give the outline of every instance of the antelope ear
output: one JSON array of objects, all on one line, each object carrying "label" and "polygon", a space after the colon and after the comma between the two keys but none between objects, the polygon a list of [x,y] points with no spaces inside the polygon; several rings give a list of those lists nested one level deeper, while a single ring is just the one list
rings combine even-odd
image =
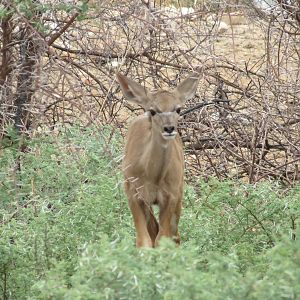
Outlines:
[{"label": "antelope ear", "polygon": [[119,83],[124,96],[127,100],[135,103],[146,109],[147,105],[148,107],[149,100],[146,89],[138,83],[119,73],[116,73],[116,76]]},{"label": "antelope ear", "polygon": [[199,80],[199,75],[198,73],[194,73],[192,74],[182,82],[179,84],[175,90],[175,93],[180,100],[183,105],[187,100],[188,100],[194,97],[194,96],[196,92]]}]

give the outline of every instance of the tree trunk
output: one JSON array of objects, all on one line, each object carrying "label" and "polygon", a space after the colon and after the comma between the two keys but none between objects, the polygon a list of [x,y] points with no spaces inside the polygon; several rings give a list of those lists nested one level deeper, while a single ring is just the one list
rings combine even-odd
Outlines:
[{"label": "tree trunk", "polygon": [[14,120],[14,126],[18,132],[27,131],[30,127],[30,105],[32,97],[34,91],[33,86],[34,80],[35,68],[37,61],[37,48],[34,42],[34,39],[29,29],[25,28],[21,33],[20,56],[20,60],[21,62],[19,74],[17,80],[17,85],[16,96],[15,100],[14,105],[16,109]]},{"label": "tree trunk", "polygon": [[1,22],[2,38],[2,45],[0,46],[1,50],[0,79],[0,124],[1,128],[5,128],[8,122],[8,115],[11,109],[12,99],[11,76],[10,76],[13,69],[13,59],[12,36],[13,26],[12,15],[8,15],[7,17],[3,18]]}]

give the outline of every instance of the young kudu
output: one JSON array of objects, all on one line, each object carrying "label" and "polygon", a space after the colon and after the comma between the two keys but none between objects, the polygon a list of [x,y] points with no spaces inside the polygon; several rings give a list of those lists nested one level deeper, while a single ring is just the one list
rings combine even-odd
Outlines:
[{"label": "young kudu", "polygon": [[[192,98],[196,91],[199,78],[197,74],[193,74],[182,82],[174,91],[167,91],[163,90],[152,93],[148,92],[144,87],[125,76],[118,73],[117,77],[124,95],[127,100],[137,104],[145,109],[146,113],[136,118],[128,130],[123,167],[125,182],[125,191],[127,195],[136,230],[136,247],[153,247],[157,246],[162,236],[169,237],[179,244],[180,240],[178,229],[178,224],[181,212],[183,192],[184,161],[183,148],[180,137],[177,131],[177,126],[181,108],[187,100]],[[159,205],[159,224],[154,216],[152,208],[154,204]]]}]

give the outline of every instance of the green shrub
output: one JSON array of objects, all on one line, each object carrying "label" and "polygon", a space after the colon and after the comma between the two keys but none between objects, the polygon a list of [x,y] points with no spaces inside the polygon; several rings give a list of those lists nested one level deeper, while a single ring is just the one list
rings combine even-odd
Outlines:
[{"label": "green shrub", "polygon": [[[18,147],[13,145],[4,149],[0,163],[0,215],[1,219],[0,232],[0,295],[5,299],[295,299],[300,297],[300,247],[297,230],[300,210],[300,187],[296,186],[288,192],[282,190],[279,184],[269,181],[258,185],[250,185],[232,181],[221,182],[214,179],[186,186],[184,205],[180,226],[182,244],[179,248],[166,239],[158,249],[139,250],[134,247],[134,227],[125,196],[122,191],[122,179],[118,164],[122,155],[119,136],[111,137],[109,128],[104,128],[100,135],[96,129],[84,130],[72,128],[55,135],[44,135],[28,141],[26,152],[18,153]],[[15,167],[19,159],[20,171]]]},{"label": "green shrub", "polygon": [[167,240],[159,249],[151,250],[137,250],[126,241],[110,242],[108,238],[103,238],[98,244],[91,244],[85,248],[70,280],[70,287],[66,282],[66,276],[62,276],[65,266],[60,264],[50,271],[44,280],[37,283],[34,287],[37,291],[35,299],[181,299],[296,299],[300,292],[300,243],[290,240],[282,241],[273,249],[267,251],[264,255],[268,262],[268,270],[263,274],[251,268],[244,276],[239,270],[239,258],[234,252],[226,256],[216,252],[209,255],[200,255],[196,247],[176,247]]}]

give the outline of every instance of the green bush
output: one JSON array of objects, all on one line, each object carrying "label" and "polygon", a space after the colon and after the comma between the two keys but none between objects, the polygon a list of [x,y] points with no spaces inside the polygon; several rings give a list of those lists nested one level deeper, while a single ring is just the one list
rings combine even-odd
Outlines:
[{"label": "green bush", "polygon": [[[122,191],[122,179],[118,164],[122,155],[120,138],[111,136],[109,128],[102,129],[101,134],[94,129],[86,130],[72,128],[55,134],[37,137],[27,142],[26,152],[19,153],[17,145],[5,146],[0,162],[0,232],[1,236],[0,245],[0,294],[3,299],[297,299],[300,295],[300,247],[297,230],[300,208],[300,188],[296,186],[288,192],[283,190],[278,183],[267,182],[257,185],[250,185],[232,181],[219,182],[215,179],[186,186],[184,205],[180,226],[182,244],[179,248],[166,239],[158,249],[135,249],[134,244],[134,229],[126,198]],[[15,167],[19,161],[20,171]]]}]

